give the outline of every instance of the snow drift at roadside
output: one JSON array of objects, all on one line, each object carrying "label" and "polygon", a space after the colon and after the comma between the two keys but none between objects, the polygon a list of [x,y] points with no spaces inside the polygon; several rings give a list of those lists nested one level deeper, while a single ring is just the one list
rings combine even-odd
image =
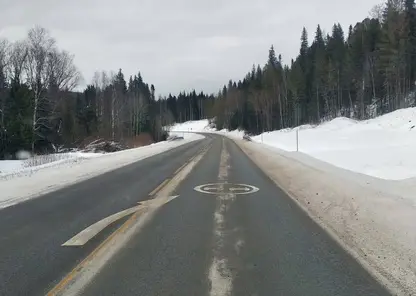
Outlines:
[{"label": "snow drift at roadside", "polygon": [[416,158],[414,157],[416,149],[416,108],[409,108],[396,111],[374,119],[363,121],[357,121],[345,118],[338,118],[317,126],[308,125],[290,129],[268,132],[252,138],[257,142],[262,143],[288,151],[296,151],[296,130],[299,130],[299,151],[339,167],[383,179],[398,180],[416,177]]},{"label": "snow drift at roadside", "polygon": [[[296,131],[299,131],[299,151],[330,164],[352,171],[388,180],[399,180],[416,177],[416,157],[414,157],[416,149],[416,108],[406,108],[370,120],[358,121],[341,117],[316,126],[310,125],[305,125],[294,128],[268,132],[252,137],[253,141],[261,143],[287,151],[296,151]],[[169,129],[173,132],[213,132],[241,139],[244,135],[244,131],[229,131],[225,130],[217,131],[210,127],[208,119],[175,124]]]},{"label": "snow drift at roadside", "polygon": [[[54,162],[39,166],[30,168],[24,168],[8,174],[0,179],[0,209],[55,190],[98,175],[121,167],[140,160],[163,152],[193,141],[202,139],[204,136],[196,135],[192,135],[184,140],[168,142],[162,142],[138,148],[100,155],[100,157],[76,158]],[[90,155],[98,156],[96,154],[87,154]]]}]

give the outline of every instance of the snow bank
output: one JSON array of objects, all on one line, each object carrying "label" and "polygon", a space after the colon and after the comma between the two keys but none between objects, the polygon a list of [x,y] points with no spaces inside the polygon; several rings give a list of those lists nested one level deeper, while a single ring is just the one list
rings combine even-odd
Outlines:
[{"label": "snow bank", "polygon": [[416,295],[416,205],[413,201],[398,194],[400,192],[407,192],[409,196],[416,196],[416,181],[385,181],[332,166],[302,153],[288,152],[272,147],[253,142],[240,141],[236,141],[249,156],[316,221],[325,229],[355,257],[361,262],[363,266],[393,291],[401,295]]},{"label": "snow bank", "polygon": [[230,137],[241,139],[244,135],[244,131],[237,130],[233,131],[228,131],[230,130],[224,129],[218,131],[213,128],[209,126],[209,121],[206,119],[202,120],[196,121],[187,121],[189,122],[175,124],[169,127],[170,135],[174,135],[185,136],[185,139],[188,132],[214,133],[219,134],[226,135]]},{"label": "snow bank", "polygon": [[219,134],[226,135],[228,137],[236,139],[242,139],[245,133],[244,131],[240,130],[236,130],[230,131],[226,129],[223,129],[219,131],[211,131],[209,132]]},{"label": "snow bank", "polygon": [[209,123],[207,119],[203,119],[205,120],[194,121],[190,121],[182,123],[177,123],[168,128],[172,132],[202,132],[210,129],[208,127]]},{"label": "snow bank", "polygon": [[24,168],[23,163],[25,161],[21,160],[0,160],[0,176],[3,175],[9,174],[13,172],[18,171]]},{"label": "snow bank", "polygon": [[174,136],[183,137],[185,140],[190,139],[195,136],[193,135],[196,135],[191,132],[175,131],[170,131],[169,134],[170,136]]},{"label": "snow bank", "polygon": [[163,152],[193,141],[203,139],[201,135],[194,134],[185,140],[168,142],[161,142],[147,146],[101,155],[97,158],[97,154],[78,154],[79,157],[46,164],[31,168],[21,168],[21,170],[16,171],[12,174],[8,174],[0,178],[0,208],[4,208],[40,195],[49,192],[124,166],[137,161]]},{"label": "snow bank", "polygon": [[[401,180],[416,177],[416,157],[414,157],[416,149],[416,108],[407,108],[396,111],[374,119],[363,121],[358,121],[342,117],[316,126],[310,125],[305,125],[290,129],[268,132],[251,138],[254,141],[288,151],[296,151],[296,132],[299,132],[299,151],[336,166],[352,171],[387,180]],[[170,127],[171,133],[183,132],[177,135],[185,136],[187,132],[208,132],[222,134],[241,139],[244,135],[244,131],[230,131],[226,130],[216,131],[209,127],[209,120],[199,120],[176,124]]]},{"label": "snow bank", "polygon": [[296,131],[299,130],[299,151],[342,168],[384,179],[393,180],[399,180],[416,177],[416,157],[414,157],[416,149],[416,108],[408,108],[396,111],[374,119],[363,121],[357,121],[345,118],[338,118],[317,126],[306,125],[291,129],[270,132],[251,138],[257,142],[262,143],[288,151],[296,151]]},{"label": "snow bank", "polygon": [[10,179],[15,177],[31,175],[38,171],[46,168],[57,167],[83,161],[90,158],[100,157],[105,154],[96,153],[70,152],[68,153],[64,153],[43,155],[39,155],[23,160],[12,160],[8,161],[6,160],[0,161],[0,180]]}]

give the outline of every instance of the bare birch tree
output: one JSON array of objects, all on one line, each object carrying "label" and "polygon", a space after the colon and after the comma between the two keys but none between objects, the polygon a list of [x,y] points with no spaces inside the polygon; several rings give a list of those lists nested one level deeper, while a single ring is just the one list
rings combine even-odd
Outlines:
[{"label": "bare birch tree", "polygon": [[20,84],[22,79],[22,77],[24,70],[25,65],[28,55],[28,50],[27,43],[23,41],[17,41],[11,45],[10,52],[10,57],[9,70],[11,78],[11,80],[15,82]]},{"label": "bare birch tree", "polygon": [[52,128],[49,123],[50,110],[46,110],[45,106],[50,105],[53,112],[59,101],[57,98],[48,98],[47,93],[48,89],[53,85],[57,92],[64,90],[72,90],[77,84],[80,78],[80,75],[73,62],[73,58],[66,51],[61,52],[56,48],[55,41],[49,34],[47,30],[41,27],[35,27],[29,31],[27,41],[27,57],[25,65],[25,73],[27,81],[33,93],[33,100],[32,104],[33,108],[32,127],[33,132],[32,147],[33,152],[35,149],[35,142],[38,137],[45,138],[39,131],[42,127],[48,130]]},{"label": "bare birch tree", "polygon": [[7,69],[9,61],[9,44],[7,40],[0,40],[0,133],[3,126],[4,127],[5,106],[5,102],[6,98],[5,95],[7,76]]},{"label": "bare birch tree", "polygon": [[55,47],[48,55],[48,62],[47,74],[48,82],[53,81],[58,89],[62,91],[71,91],[77,86],[81,79],[81,75],[78,70],[74,64],[74,57],[65,51],[58,51]]}]

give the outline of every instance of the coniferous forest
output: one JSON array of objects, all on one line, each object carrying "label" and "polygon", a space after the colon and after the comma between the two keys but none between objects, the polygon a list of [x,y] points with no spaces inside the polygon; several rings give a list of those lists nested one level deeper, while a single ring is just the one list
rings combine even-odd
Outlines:
[{"label": "coniferous forest", "polygon": [[[317,123],[339,116],[343,116],[358,119],[367,119],[405,107],[415,106],[414,92],[416,69],[416,17],[414,0],[388,0],[385,4],[374,7],[367,18],[344,30],[339,24],[334,24],[331,32],[325,35],[318,24],[314,33],[303,29],[300,35],[300,47],[298,55],[289,65],[284,65],[278,51],[278,45],[269,49],[267,62],[263,66],[255,65],[240,81],[229,81],[216,96],[214,101],[209,98],[203,117],[211,118],[215,117],[218,129],[226,128],[230,130],[239,128],[253,134],[295,126],[308,123]],[[199,117],[198,109],[194,107],[186,118],[175,116],[176,122]],[[176,115],[178,109],[183,110],[187,107],[178,98],[176,108],[174,103],[170,104],[172,113]],[[313,41],[309,45],[308,38],[309,34],[313,34]]]},{"label": "coniferous forest", "polygon": [[283,63],[276,44],[265,50],[265,64],[253,66],[241,80],[227,82],[216,95],[193,91],[155,98],[155,87],[144,82],[141,73],[125,79],[122,69],[115,73],[97,72],[91,84],[82,92],[73,91],[80,77],[71,55],[59,49],[45,29],[37,27],[29,31],[27,38],[21,42],[10,43],[5,40],[0,42],[0,158],[8,157],[21,148],[40,153],[52,151],[60,147],[71,147],[97,137],[119,141],[125,141],[146,134],[155,142],[166,138],[162,126],[177,122],[207,118],[214,118],[218,129],[243,129],[252,134],[310,123],[318,123],[339,116],[361,119],[371,118],[401,108],[415,106],[416,56],[416,13],[414,0],[388,0],[385,4],[374,7],[369,17],[347,28],[335,23],[330,33],[325,33],[318,24],[314,32],[309,32],[304,28],[300,34],[300,48],[297,56],[287,65]]}]

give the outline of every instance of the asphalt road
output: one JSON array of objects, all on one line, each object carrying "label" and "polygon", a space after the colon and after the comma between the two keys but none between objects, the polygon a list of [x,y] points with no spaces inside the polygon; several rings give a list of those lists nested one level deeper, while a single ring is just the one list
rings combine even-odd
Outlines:
[{"label": "asphalt road", "polygon": [[190,143],[160,154],[57,191],[45,195],[41,197],[0,210],[0,295],[44,295],[93,250],[103,240],[122,223],[124,219],[113,224],[82,247],[66,247],[60,246],[66,241],[95,222],[122,210],[135,206],[139,201],[149,199],[148,194],[167,178],[171,176],[185,162],[210,143],[211,139],[207,137],[206,139]]},{"label": "asphalt road", "polygon": [[108,261],[101,271],[80,291],[80,295],[211,295],[259,296],[264,295],[390,295],[367,272],[291,201],[230,139],[208,134],[206,139],[191,143],[60,190],[0,211],[0,295],[44,295],[67,275],[78,263],[89,255],[109,234],[120,226],[127,217],[113,224],[82,247],[62,247],[64,242],[95,222],[117,212],[137,205],[138,201],[149,199],[149,193],[170,176],[188,160],[209,145],[211,147],[194,169],[175,191],[179,196],[157,210],[151,220],[132,236],[126,245]]},{"label": "asphalt road", "polygon": [[[82,291],[80,295],[197,295],[236,295],[240,296],[281,295],[338,295],[373,295],[382,296],[390,294],[315,223],[303,213],[287,195],[281,190],[230,140],[216,136],[210,149],[176,191],[179,196],[159,209],[153,217],[104,267]],[[198,192],[195,187],[210,183]],[[256,192],[250,192],[254,188],[245,185],[255,186]]]}]

